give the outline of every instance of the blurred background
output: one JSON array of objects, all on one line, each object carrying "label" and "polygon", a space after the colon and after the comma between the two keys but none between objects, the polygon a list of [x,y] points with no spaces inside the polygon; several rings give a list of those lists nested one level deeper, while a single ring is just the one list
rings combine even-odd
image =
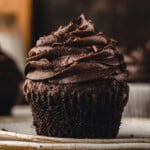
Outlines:
[{"label": "blurred background", "polygon": [[149,40],[150,30],[149,25],[150,27],[150,21],[149,17],[150,11],[150,1],[148,0],[141,1],[131,0],[87,0],[78,0],[74,1],[66,0],[60,0],[59,2],[54,0],[46,0],[42,1],[38,0],[34,0],[33,3],[33,31],[33,45],[37,38],[42,35],[50,33],[50,31],[56,30],[59,25],[64,25],[74,18],[79,16],[82,13],[84,13],[87,19],[91,19],[95,24],[97,29],[104,32],[108,36],[116,38],[120,43],[120,45],[126,46],[130,49],[135,48],[139,46],[144,46]]},{"label": "blurred background", "polygon": [[[119,41],[119,46],[121,51],[125,53],[125,59],[127,63],[127,67],[131,75],[129,81],[133,83],[143,83],[130,87],[134,94],[129,97],[138,101],[141,101],[141,97],[136,94],[144,90],[146,96],[143,101],[144,101],[143,108],[138,115],[150,116],[150,113],[147,113],[150,102],[150,87],[148,83],[150,82],[150,61],[149,63],[150,52],[150,0],[87,0],[58,0],[60,1],[52,0],[0,0],[0,44],[4,51],[14,60],[22,74],[25,66],[27,53],[30,49],[30,48],[34,46],[36,41],[40,36],[47,35],[54,31],[61,25],[65,25],[71,20],[77,17],[82,13],[84,13],[87,19],[91,19],[95,24],[96,28],[101,31],[109,37],[113,37]],[[128,112],[134,116],[138,112],[131,112],[133,108],[129,108]],[[142,111],[145,110],[146,114]]]},{"label": "blurred background", "polygon": [[[150,21],[149,17],[150,11],[150,1],[148,0],[141,1],[131,0],[87,0],[75,0],[77,1],[69,0],[58,0],[60,1],[52,0],[43,0],[45,1],[37,0],[0,0],[0,37],[0,42],[2,46],[8,50],[9,45],[8,44],[14,44],[9,53],[13,53],[14,49],[18,52],[18,56],[21,52],[24,54],[20,54],[22,57],[27,54],[27,52],[34,45],[36,40],[41,36],[49,34],[52,31],[57,29],[60,25],[64,25],[74,18],[78,17],[82,13],[84,13],[87,19],[90,19],[94,22],[97,29],[105,33],[107,36],[116,38],[121,46],[125,47],[129,51],[138,47],[148,48],[150,40]],[[5,37],[3,32],[6,32],[6,28],[15,28],[9,36],[15,38],[10,38],[15,41],[11,42],[11,41],[8,42],[9,37]],[[20,67],[23,67],[22,62]],[[5,44],[6,40],[7,44]],[[4,28],[5,23],[5,30]],[[2,39],[4,37],[6,38]]]}]

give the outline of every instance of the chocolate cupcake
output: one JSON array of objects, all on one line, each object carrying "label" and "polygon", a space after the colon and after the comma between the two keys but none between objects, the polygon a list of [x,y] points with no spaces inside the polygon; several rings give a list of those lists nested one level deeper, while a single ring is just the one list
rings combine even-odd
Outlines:
[{"label": "chocolate cupcake", "polygon": [[30,50],[29,55],[28,62],[25,69],[26,80],[24,86],[24,92],[26,100],[30,105],[32,109],[34,124],[36,128],[37,134],[42,135],[60,137],[87,138],[113,138],[117,136],[123,109],[127,102],[129,89],[126,82],[127,76],[126,66],[124,62],[123,57],[116,49],[117,43],[115,40],[107,38],[102,33],[95,30],[92,21],[87,21],[83,14],[80,17],[70,22],[67,26],[61,27],[56,31],[47,36],[41,37],[37,42],[35,47]]},{"label": "chocolate cupcake", "polygon": [[19,90],[19,84],[22,79],[22,76],[13,60],[4,53],[0,47],[0,115],[9,115],[12,107],[14,104],[18,94]]}]

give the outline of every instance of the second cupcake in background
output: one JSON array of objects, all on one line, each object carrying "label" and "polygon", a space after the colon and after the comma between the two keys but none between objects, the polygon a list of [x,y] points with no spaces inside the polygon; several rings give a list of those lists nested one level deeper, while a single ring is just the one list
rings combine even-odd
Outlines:
[{"label": "second cupcake in background", "polygon": [[125,61],[127,65],[127,70],[128,70],[130,74],[128,80],[129,82],[144,83],[149,83],[150,81],[150,65],[149,67],[150,62],[149,57],[150,59],[150,50],[142,48],[138,48],[134,50],[129,51],[131,52],[125,55]]},{"label": "second cupcake in background", "polygon": [[83,14],[80,17],[70,22],[67,26],[61,27],[56,31],[47,36],[41,37],[37,42],[35,47],[29,51],[29,55],[28,62],[25,69],[26,80],[24,86],[24,92],[26,100],[30,105],[32,109],[34,124],[36,128],[37,134],[48,136],[82,138],[115,138],[117,135],[123,110],[127,102],[129,89],[126,81],[128,73],[127,72],[123,57],[116,49],[117,43],[115,40],[107,38],[100,32],[97,32],[94,28],[92,21],[87,21]]},{"label": "second cupcake in background", "polygon": [[13,106],[17,98],[17,96],[19,92],[19,84],[23,79],[21,74],[14,61],[2,51],[2,48],[0,48],[0,115],[9,115],[11,113],[11,109]]}]

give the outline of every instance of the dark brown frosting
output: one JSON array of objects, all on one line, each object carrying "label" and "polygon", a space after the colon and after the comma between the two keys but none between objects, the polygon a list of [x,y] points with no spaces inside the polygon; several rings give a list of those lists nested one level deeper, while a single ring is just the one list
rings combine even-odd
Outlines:
[{"label": "dark brown frosting", "polygon": [[84,16],[85,15],[81,15],[80,17],[70,22],[67,26],[59,27],[57,31],[51,33],[50,35],[42,37],[38,40],[35,47],[31,49],[28,54],[30,56],[27,58],[28,62],[25,69],[25,74],[28,79],[35,80],[48,80],[53,83],[73,83],[92,80],[99,79],[106,79],[127,80],[127,75],[126,66],[124,62],[123,56],[116,50],[117,42],[113,39],[109,39],[105,36],[104,36],[102,32],[97,32],[94,27],[94,25],[91,20],[87,21]]}]

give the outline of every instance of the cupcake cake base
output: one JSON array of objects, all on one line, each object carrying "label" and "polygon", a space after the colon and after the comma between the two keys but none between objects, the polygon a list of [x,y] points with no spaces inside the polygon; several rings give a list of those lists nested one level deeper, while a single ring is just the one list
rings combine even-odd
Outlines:
[{"label": "cupcake cake base", "polygon": [[60,137],[85,138],[115,138],[117,135],[124,106],[126,105],[128,97],[128,86],[125,81],[119,82],[116,80],[105,80],[101,80],[90,82],[85,82],[78,84],[67,84],[61,85],[55,84],[51,84],[47,81],[43,82],[35,82],[27,79],[24,87],[26,99],[31,106],[34,120],[34,124],[36,128],[37,134],[42,135]]}]

